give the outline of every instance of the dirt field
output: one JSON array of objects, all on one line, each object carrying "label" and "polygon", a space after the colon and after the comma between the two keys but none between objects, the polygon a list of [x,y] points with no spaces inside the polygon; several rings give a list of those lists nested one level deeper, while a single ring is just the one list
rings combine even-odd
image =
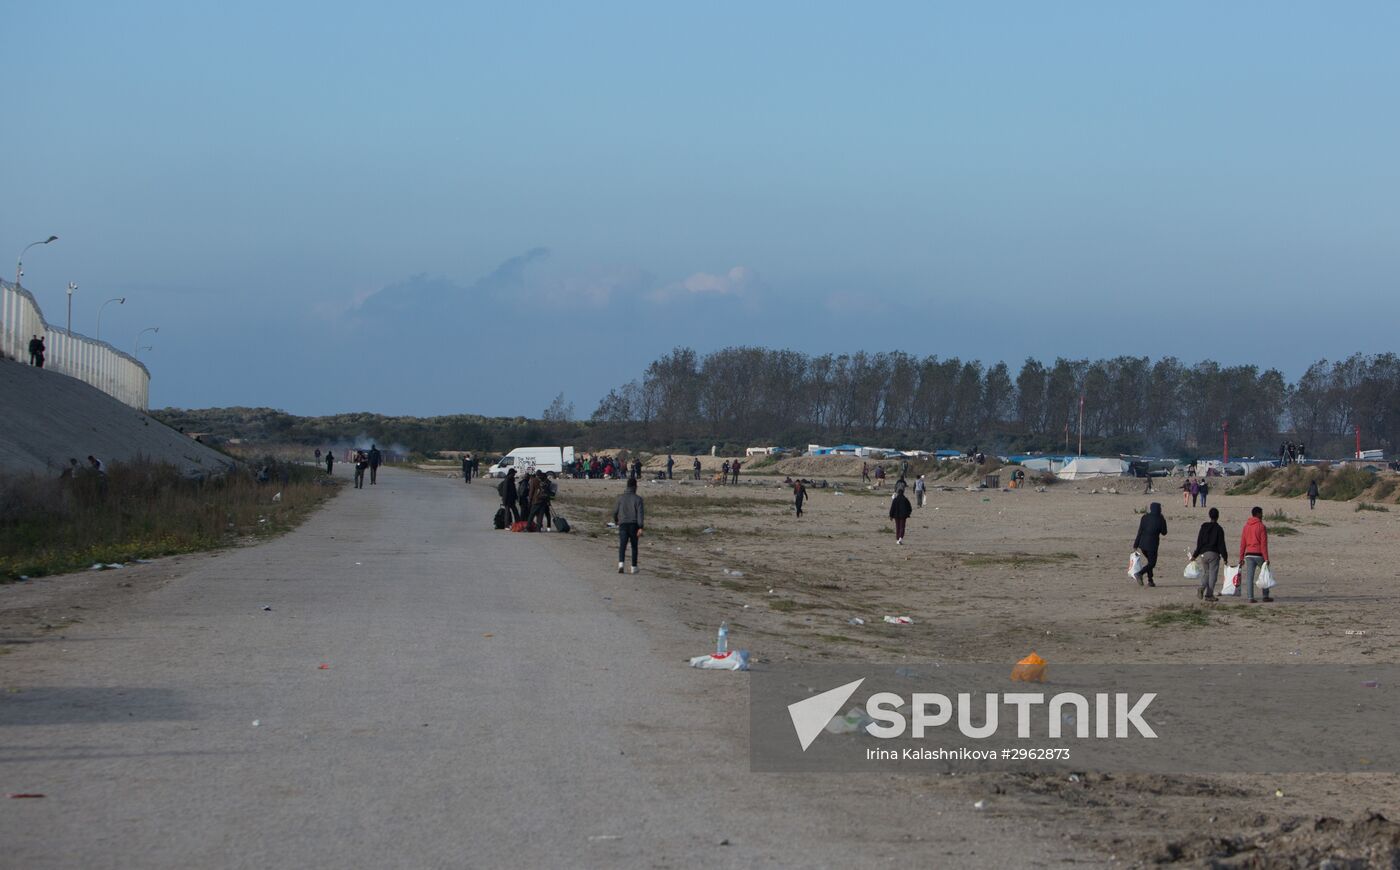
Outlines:
[{"label": "dirt field", "polygon": [[[735,487],[683,481],[643,483],[648,519],[642,554],[643,571],[665,587],[679,621],[711,634],[722,618],[731,623],[734,644],[752,650],[759,661],[952,661],[1012,663],[1033,650],[1053,663],[1342,663],[1395,662],[1400,655],[1400,566],[1395,560],[1398,512],[1357,512],[1355,503],[1322,502],[1311,512],[1305,500],[1215,494],[1233,562],[1241,526],[1256,503],[1271,517],[1271,563],[1279,578],[1276,604],[1201,603],[1181,572],[1206,510],[1183,507],[1177,481],[1160,481],[1156,497],[1141,496],[1143,481],[1113,479],[1015,491],[966,491],[966,483],[930,491],[928,503],[911,517],[904,546],[896,546],[888,513],[889,490],[871,491],[853,478],[826,477],[836,486],[814,490],[799,521],[781,478],[754,475]],[[928,790],[962,789],[970,800],[987,799],[994,811],[1053,820],[1065,837],[1131,862],[1181,861],[1219,866],[1314,866],[1328,856],[1388,865],[1400,846],[1400,827],[1371,813],[1400,813],[1400,777],[1382,774],[1188,777],[1086,775],[1073,782],[1047,776],[990,774],[973,776],[895,778],[911,797]],[[616,537],[604,524],[622,482],[563,481],[556,509],[580,531],[580,558],[614,560]],[[1153,500],[1162,502],[1171,533],[1163,543],[1155,588],[1140,587],[1128,578],[1125,567],[1141,511]],[[881,622],[884,615],[909,615],[916,623],[901,628]]]}]

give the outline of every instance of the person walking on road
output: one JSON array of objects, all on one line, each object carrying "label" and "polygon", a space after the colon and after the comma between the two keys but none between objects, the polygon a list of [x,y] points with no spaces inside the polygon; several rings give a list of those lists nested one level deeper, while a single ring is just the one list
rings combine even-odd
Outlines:
[{"label": "person walking on road", "polygon": [[359,450],[355,452],[354,469],[354,486],[357,490],[363,488],[364,482],[365,472],[369,465],[369,459],[364,450]]},{"label": "person walking on road", "polygon": [[1192,552],[1191,559],[1200,561],[1201,567],[1200,587],[1198,589],[1198,598],[1213,602],[1217,600],[1215,589],[1221,564],[1228,563],[1228,554],[1223,529],[1218,522],[1219,510],[1211,507],[1208,512],[1209,520],[1201,525],[1195,548]]},{"label": "person walking on road", "polygon": [[1310,510],[1314,510],[1316,501],[1319,496],[1319,489],[1316,479],[1312,479],[1309,484],[1306,495],[1309,502]]},{"label": "person walking on road", "polygon": [[462,474],[465,483],[469,484],[471,482],[472,472],[471,458],[469,454],[465,454],[461,461]]},{"label": "person walking on road", "polygon": [[1149,505],[1148,513],[1141,518],[1138,532],[1133,544],[1134,548],[1140,551],[1146,559],[1145,566],[1134,576],[1140,586],[1146,578],[1146,585],[1155,587],[1154,571],[1158,556],[1160,540],[1168,534],[1167,524],[1161,511],[1161,503],[1154,502]]},{"label": "person walking on road", "polygon": [[806,489],[801,480],[796,480],[793,484],[795,509],[797,518],[801,518],[803,514],[803,504],[807,497]]},{"label": "person walking on road", "polygon": [[[1260,568],[1268,562],[1268,532],[1263,520],[1263,512],[1261,507],[1256,506],[1251,509],[1251,516],[1242,529],[1240,545],[1240,572],[1242,576],[1242,584],[1247,589],[1249,603],[1257,603],[1255,584]],[[1269,589],[1263,589],[1263,601],[1270,604],[1273,600]]]},{"label": "person walking on road", "polygon": [[333,450],[327,450],[325,457],[326,471],[328,475],[333,474],[333,467],[335,462],[335,458]]},{"label": "person walking on road", "polygon": [[639,539],[644,528],[644,501],[637,493],[636,478],[628,479],[625,492],[618,497],[613,514],[613,520],[617,525],[619,534],[618,573],[624,573],[627,546],[631,545],[631,574],[637,574],[638,551]]},{"label": "person walking on road", "polygon": [[891,503],[888,516],[894,520],[897,544],[902,545],[906,527],[907,519],[912,515],[912,505],[901,489],[895,493]]},{"label": "person walking on road", "polygon": [[382,462],[382,455],[375,444],[372,445],[367,457],[369,466],[370,480],[371,485],[377,484],[377,471]]}]

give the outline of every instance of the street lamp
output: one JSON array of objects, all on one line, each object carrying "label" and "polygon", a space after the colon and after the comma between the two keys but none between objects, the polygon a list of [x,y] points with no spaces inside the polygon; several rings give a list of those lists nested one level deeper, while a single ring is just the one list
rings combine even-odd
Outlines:
[{"label": "street lamp", "polygon": [[159,333],[159,327],[151,327],[142,330],[138,335],[136,340],[134,356],[139,355],[140,345],[140,338],[147,332]]},{"label": "street lamp", "polygon": [[138,356],[140,351],[144,350],[148,351],[153,350],[153,346],[149,345],[145,345],[143,346],[139,346],[137,349]]},{"label": "street lamp", "polygon": [[23,275],[22,264],[22,259],[25,253],[32,247],[39,245],[46,245],[58,239],[57,235],[52,235],[45,240],[33,242],[26,246],[21,252],[17,259],[16,274],[16,279],[15,284],[18,289]]},{"label": "street lamp", "polygon": [[102,312],[106,305],[116,301],[119,305],[125,303],[125,297],[119,297],[117,298],[109,299],[99,307],[99,313],[97,317],[97,323],[95,339],[100,340],[100,324]]},{"label": "street lamp", "polygon": [[69,282],[67,288],[67,332],[72,335],[71,322],[71,314],[73,293],[78,289],[78,285],[74,282]]}]

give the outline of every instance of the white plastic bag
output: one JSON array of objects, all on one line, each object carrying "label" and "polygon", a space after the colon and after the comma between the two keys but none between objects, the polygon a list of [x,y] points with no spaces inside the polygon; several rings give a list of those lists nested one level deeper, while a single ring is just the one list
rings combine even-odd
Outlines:
[{"label": "white plastic bag", "polygon": [[1202,575],[1202,569],[1199,560],[1192,559],[1186,566],[1184,572],[1184,578],[1190,580],[1199,580]]},{"label": "white plastic bag", "polygon": [[730,651],[722,654],[711,654],[690,658],[690,666],[695,668],[745,671],[749,670],[749,662],[750,656],[747,650]]},{"label": "white plastic bag", "polygon": [[1146,565],[1146,558],[1141,552],[1135,549],[1130,556],[1128,567],[1128,573],[1130,577],[1135,578],[1143,569]]},{"label": "white plastic bag", "polygon": [[1226,565],[1223,570],[1223,577],[1217,595],[1222,596],[1238,596],[1240,593],[1239,585],[1240,581],[1239,576],[1240,571],[1239,567]]},{"label": "white plastic bag", "polygon": [[1262,564],[1256,576],[1256,587],[1266,590],[1271,589],[1277,584],[1267,561]]}]

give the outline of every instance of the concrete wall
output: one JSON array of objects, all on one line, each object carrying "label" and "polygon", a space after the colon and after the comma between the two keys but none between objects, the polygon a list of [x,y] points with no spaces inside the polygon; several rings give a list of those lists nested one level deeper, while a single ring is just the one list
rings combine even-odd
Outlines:
[{"label": "concrete wall", "polygon": [[71,376],[94,386],[128,405],[143,410],[148,409],[150,372],[140,361],[109,344],[47,324],[35,299],[28,291],[9,282],[0,281],[0,354],[27,364],[29,360],[28,343],[33,334],[44,338],[46,346],[45,368]]}]

